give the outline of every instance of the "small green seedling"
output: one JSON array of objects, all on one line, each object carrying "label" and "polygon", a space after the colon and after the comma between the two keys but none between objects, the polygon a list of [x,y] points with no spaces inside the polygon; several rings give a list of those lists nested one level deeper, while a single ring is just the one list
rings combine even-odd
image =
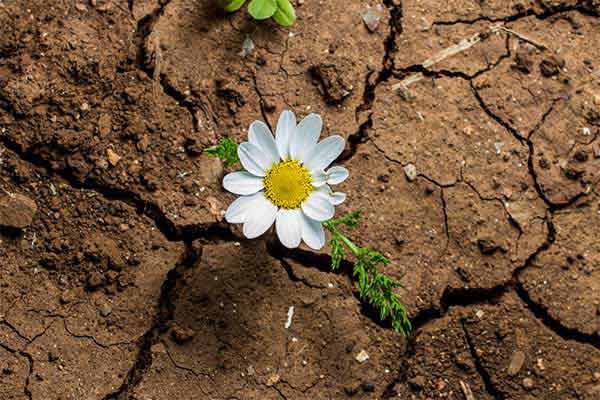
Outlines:
[{"label": "small green seedling", "polygon": [[[289,0],[250,0],[248,7],[248,11],[253,18],[257,20],[264,20],[272,17],[280,26],[288,27],[292,25],[296,18],[295,11]],[[219,6],[228,12],[234,12],[240,9],[245,4],[247,0],[217,0]]]},{"label": "small green seedling", "polygon": [[228,138],[224,138],[220,140],[218,145],[207,148],[203,151],[208,155],[214,157],[220,158],[224,162],[225,166],[231,166],[235,164],[239,161],[237,150],[237,144],[232,139]]}]

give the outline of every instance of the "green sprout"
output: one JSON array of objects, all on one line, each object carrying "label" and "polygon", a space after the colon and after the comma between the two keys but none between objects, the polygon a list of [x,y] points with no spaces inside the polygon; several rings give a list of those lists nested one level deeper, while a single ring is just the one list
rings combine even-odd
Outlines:
[{"label": "green sprout", "polygon": [[[289,0],[250,0],[248,8],[249,13],[255,20],[264,20],[272,17],[280,26],[288,27],[292,25],[296,18],[295,12],[293,7]],[[228,12],[234,12],[240,9],[246,2],[246,0],[217,0],[219,6]]]},{"label": "green sprout", "polygon": [[338,270],[342,260],[346,258],[346,248],[352,252],[355,258],[353,269],[353,274],[359,294],[360,299],[366,302],[379,312],[379,319],[384,321],[389,319],[395,331],[407,336],[412,329],[406,308],[394,291],[402,286],[399,282],[382,273],[377,269],[378,265],[386,266],[390,264],[390,260],[379,252],[368,248],[356,246],[339,228],[344,226],[350,229],[356,228],[359,223],[361,212],[357,211],[345,215],[339,218],[324,222],[323,226],[333,235],[330,240],[331,254],[331,265],[333,270]]},{"label": "green sprout", "polygon": [[210,156],[219,158],[223,161],[226,166],[231,166],[237,163],[239,160],[237,152],[237,144],[232,139],[228,138],[224,138],[220,140],[218,145],[210,147],[204,150],[205,153]]},{"label": "green sprout", "polygon": [[[395,293],[395,289],[402,288],[401,284],[397,281],[380,272],[377,267],[390,265],[390,260],[379,252],[365,247],[360,247],[348,238],[340,229],[343,226],[349,229],[354,229],[359,225],[361,214],[359,210],[325,222],[322,225],[331,233],[330,245],[331,249],[331,266],[334,271],[339,269],[342,261],[347,258],[347,248],[355,257],[352,276],[356,282],[356,286],[361,300],[369,304],[379,312],[380,321],[390,320],[393,330],[406,336],[411,332],[412,326],[405,306]],[[222,159],[227,166],[231,166],[239,161],[237,153],[237,145],[232,139],[223,138],[218,145],[204,150],[209,155]]]}]

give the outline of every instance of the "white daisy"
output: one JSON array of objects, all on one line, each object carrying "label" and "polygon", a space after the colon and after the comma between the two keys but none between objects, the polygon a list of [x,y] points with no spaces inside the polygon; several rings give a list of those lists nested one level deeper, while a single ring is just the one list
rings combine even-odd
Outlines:
[{"label": "white daisy", "polygon": [[226,220],[230,223],[243,223],[243,234],[248,238],[255,238],[263,234],[275,223],[277,234],[282,244],[289,248],[297,248],[302,240],[312,249],[321,249],[325,243],[325,236],[322,222],[331,219],[334,215],[334,206],[342,203],[346,197],[345,193],[333,192],[330,186],[341,183],[350,175],[345,167],[336,166],[326,169],[343,152],[345,141],[341,136],[335,135],[318,142],[323,124],[319,114],[310,114],[297,125],[294,113],[286,110],[280,116],[274,138],[265,122],[256,121],[251,124],[249,130],[249,141],[239,145],[238,152],[241,163],[245,170],[228,174],[223,181],[224,189],[241,196],[230,205],[225,215]]}]

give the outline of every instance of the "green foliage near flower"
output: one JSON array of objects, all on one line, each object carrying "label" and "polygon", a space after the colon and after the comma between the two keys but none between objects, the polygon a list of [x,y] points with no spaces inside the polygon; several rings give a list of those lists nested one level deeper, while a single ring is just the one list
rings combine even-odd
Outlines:
[{"label": "green foliage near flower", "polygon": [[205,149],[204,151],[207,155],[220,158],[226,166],[231,166],[235,164],[239,161],[237,150],[237,144],[232,139],[228,138],[224,138],[220,140],[218,145]]},{"label": "green foliage near flower", "polygon": [[[257,20],[264,20],[272,17],[280,26],[288,27],[292,25],[296,18],[295,11],[289,0],[250,0],[248,7],[248,11],[253,18]],[[234,12],[240,9],[245,4],[247,0],[217,0],[219,6],[228,12]]]},{"label": "green foliage near flower", "polygon": [[406,336],[412,329],[406,308],[394,292],[395,289],[402,287],[400,283],[380,272],[378,266],[384,267],[390,264],[390,260],[377,251],[364,247],[359,247],[353,242],[340,230],[341,225],[353,230],[359,223],[361,212],[357,211],[323,223],[323,226],[332,233],[330,241],[332,269],[338,269],[342,260],[346,258],[346,249],[350,250],[355,259],[353,266],[353,276],[361,299],[369,304],[379,312],[379,317],[382,321],[389,320],[394,330]]}]

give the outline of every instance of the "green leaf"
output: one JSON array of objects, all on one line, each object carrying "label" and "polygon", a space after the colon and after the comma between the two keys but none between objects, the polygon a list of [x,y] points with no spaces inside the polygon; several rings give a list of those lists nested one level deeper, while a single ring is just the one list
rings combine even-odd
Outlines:
[{"label": "green leaf", "polygon": [[340,267],[341,262],[345,256],[345,252],[343,242],[339,238],[334,235],[330,241],[332,269],[336,270]]},{"label": "green leaf", "polygon": [[248,9],[252,17],[258,20],[263,20],[269,18],[273,16],[277,9],[277,0],[251,0]]},{"label": "green leaf", "polygon": [[246,1],[247,0],[218,0],[219,6],[228,12],[232,12],[236,11],[242,7]]},{"label": "green leaf", "polygon": [[331,249],[332,270],[338,269],[342,260],[345,256],[347,247],[353,253],[356,259],[354,263],[352,275],[361,300],[371,305],[378,313],[381,320],[390,320],[393,330],[407,336],[412,329],[406,308],[401,302],[394,290],[402,287],[401,283],[378,271],[378,266],[385,266],[390,264],[390,260],[379,252],[365,247],[359,247],[338,229],[341,225],[350,228],[356,228],[359,222],[360,212],[354,212],[335,219],[330,220],[323,223],[324,227],[332,233],[330,243]]},{"label": "green leaf", "polygon": [[295,12],[293,7],[289,0],[277,0],[277,9],[273,15],[273,19],[280,25],[286,27],[292,26],[296,18]]},{"label": "green leaf", "polygon": [[219,158],[223,161],[226,166],[231,166],[237,163],[239,160],[237,152],[237,145],[232,139],[228,138],[222,138],[218,145],[208,148],[203,151],[210,156]]},{"label": "green leaf", "polygon": [[357,227],[363,212],[359,210],[346,214],[339,218],[330,220],[324,223],[333,226],[344,225],[349,228],[353,229]]}]

